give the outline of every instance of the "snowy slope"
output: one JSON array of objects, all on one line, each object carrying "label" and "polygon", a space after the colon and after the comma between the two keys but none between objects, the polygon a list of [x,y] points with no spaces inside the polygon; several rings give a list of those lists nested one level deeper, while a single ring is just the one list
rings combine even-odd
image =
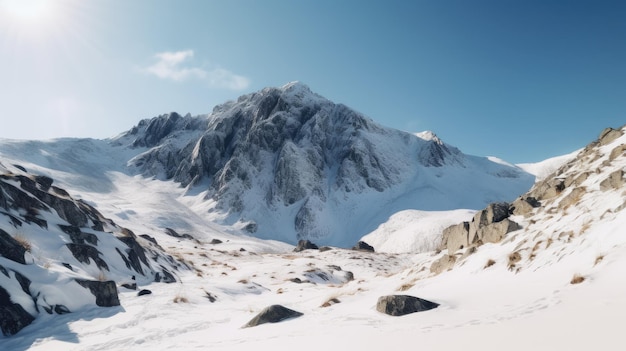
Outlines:
[{"label": "snowy slope", "polygon": [[[122,291],[120,296],[123,307],[115,310],[91,310],[77,316],[70,314],[58,316],[54,320],[42,318],[20,332],[19,338],[0,338],[0,348],[11,350],[129,350],[203,349],[220,350],[282,349],[316,350],[323,349],[352,349],[375,350],[386,348],[403,349],[411,345],[430,350],[472,349],[489,350],[587,350],[591,349],[622,350],[621,321],[626,305],[626,281],[622,278],[626,267],[626,238],[623,234],[626,218],[623,195],[626,164],[626,134],[610,132],[538,184],[526,195],[537,197],[542,204],[525,216],[515,216],[524,228],[508,234],[501,242],[455,252],[458,261],[451,270],[437,275],[430,271],[431,264],[449,252],[389,254],[333,249],[328,251],[308,250],[298,253],[286,252],[287,248],[270,253],[262,253],[242,242],[217,244],[181,240],[168,242],[166,246],[193,262],[194,271],[181,274],[181,284],[152,284],[153,295],[139,297],[134,292]],[[437,309],[400,317],[393,317],[376,312],[377,297],[389,294],[407,294],[422,297],[441,304]],[[262,309],[276,302],[303,313],[302,317],[252,328],[240,328]],[[584,277],[582,282],[572,279],[578,276]]]},{"label": "snowy slope", "polygon": [[547,159],[539,162],[533,163],[525,163],[517,164],[516,166],[531,174],[532,174],[536,177],[536,181],[542,180],[555,171],[564,164],[574,159],[582,150],[577,150],[571,153]]}]

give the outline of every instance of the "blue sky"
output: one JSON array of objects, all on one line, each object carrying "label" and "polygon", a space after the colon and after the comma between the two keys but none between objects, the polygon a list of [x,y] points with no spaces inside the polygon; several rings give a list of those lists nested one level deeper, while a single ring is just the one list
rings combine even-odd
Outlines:
[{"label": "blue sky", "polygon": [[[71,136],[105,138],[127,130],[140,120],[172,111],[195,114],[208,113],[217,104],[268,86],[280,86],[296,79],[309,85],[312,90],[334,101],[348,105],[384,125],[412,132],[430,130],[468,154],[498,156],[510,162],[532,162],[573,151],[594,140],[603,128],[626,125],[626,1],[445,0],[441,1],[316,1],[104,0],[0,0],[0,105],[2,109],[0,138],[41,139]],[[25,10],[19,4],[33,2]]]}]

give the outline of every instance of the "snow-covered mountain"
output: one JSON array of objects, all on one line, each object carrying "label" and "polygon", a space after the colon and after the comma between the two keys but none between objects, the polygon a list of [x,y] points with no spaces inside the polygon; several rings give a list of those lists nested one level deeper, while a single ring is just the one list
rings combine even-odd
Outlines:
[{"label": "snow-covered mountain", "polygon": [[447,210],[459,208],[477,209],[492,201],[511,200],[532,185],[534,177],[514,166],[487,158],[466,155],[456,148],[445,143],[430,131],[415,135],[383,127],[344,105],[334,103],[314,93],[305,84],[294,82],[279,88],[268,88],[218,106],[207,116],[183,116],[173,113],[141,121],[136,127],[112,140],[112,144],[142,151],[128,163],[145,176],[178,182],[193,194],[202,193],[197,202],[204,202],[204,210],[213,221],[242,228],[260,238],[271,238],[293,243],[301,239],[308,239],[323,244],[350,246],[398,211],[408,209],[431,210]]},{"label": "snow-covered mountain", "polygon": [[[500,203],[473,214],[485,240],[484,227],[508,219],[520,227],[490,241],[468,241],[464,247],[446,245],[436,251],[387,254],[331,248],[293,252],[293,246],[228,233],[227,227],[219,227],[179,207],[188,204],[177,184],[130,175],[115,169],[97,182],[101,187],[81,193],[104,213],[110,214],[137,233],[150,233],[165,251],[182,260],[192,269],[176,272],[181,284],[150,283],[151,295],[137,296],[137,292],[119,287],[120,306],[107,309],[79,309],[66,314],[42,315],[13,337],[0,337],[0,348],[4,350],[163,350],[172,348],[225,350],[274,349],[297,348],[303,350],[354,348],[366,350],[392,347],[400,349],[417,341],[422,349],[439,350],[474,348],[489,350],[565,349],[570,350],[621,349],[621,323],[626,303],[626,281],[622,279],[626,264],[626,252],[624,191],[626,162],[626,130],[606,129],[600,138],[538,181],[531,189],[513,202],[515,208]],[[74,155],[78,161],[99,148],[109,150],[105,142],[88,142],[69,150],[47,146],[47,154],[41,153],[40,166],[27,162],[28,174],[18,169],[11,172],[37,178],[35,169],[57,174],[79,188],[88,185],[86,173],[65,173],[49,154]],[[403,211],[380,229],[391,239],[395,227],[404,239],[424,225],[435,232],[440,219],[450,221],[444,212]],[[395,318],[377,311],[378,298],[391,295],[418,296],[438,304],[438,308]],[[243,328],[260,311],[277,303],[295,311],[300,317],[252,328]],[[180,224],[180,219],[189,224],[188,232],[196,238],[168,236],[159,226]],[[42,270],[37,281],[57,272],[53,263],[48,274],[39,265],[11,265],[10,279],[30,269]],[[104,168],[112,168],[119,161],[114,158],[88,164],[88,168],[111,162]],[[40,143],[28,143],[27,154],[42,149]],[[465,209],[450,212],[452,219],[465,216]],[[52,210],[48,223],[62,222]],[[15,291],[23,291],[19,283],[12,282]],[[68,157],[64,169],[75,163]],[[502,213],[501,209],[511,209],[513,213]],[[4,152],[13,144],[3,144]],[[402,238],[395,245],[406,245]]]}]

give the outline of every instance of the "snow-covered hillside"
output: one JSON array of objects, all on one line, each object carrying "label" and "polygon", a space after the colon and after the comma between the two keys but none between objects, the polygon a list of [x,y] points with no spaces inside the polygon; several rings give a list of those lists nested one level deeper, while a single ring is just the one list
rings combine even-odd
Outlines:
[{"label": "snow-covered hillside", "polygon": [[[309,350],[349,348],[368,350],[414,346],[429,350],[473,349],[488,350],[556,350],[622,349],[621,326],[622,313],[626,308],[626,282],[622,277],[626,267],[626,238],[622,230],[626,223],[624,200],[626,157],[626,136],[623,130],[607,130],[593,143],[574,158],[540,181],[520,199],[534,198],[540,205],[519,209],[508,218],[520,224],[522,228],[508,233],[497,242],[473,242],[471,246],[451,251],[447,248],[423,253],[388,254],[329,248],[291,252],[291,246],[227,234],[217,226],[208,228],[195,239],[177,238],[155,231],[154,236],[168,252],[183,259],[192,270],[179,272],[180,284],[150,283],[152,294],[139,297],[135,291],[120,289],[121,307],[98,309],[38,319],[19,333],[19,337],[0,337],[0,347],[4,350],[124,350],[207,349],[216,350],[289,349]],[[119,195],[146,183],[146,191],[132,195],[137,202],[160,211],[166,209],[169,201],[182,191],[157,180],[146,182],[141,178],[118,174],[114,183]],[[438,303],[440,307],[427,311],[396,317],[377,312],[377,298],[391,294],[416,296]],[[251,328],[241,328],[264,308],[277,303],[302,313],[301,317]],[[118,201],[109,200],[102,206],[110,210],[116,208],[130,219],[137,215]],[[136,207],[150,227],[160,219],[142,206]],[[411,217],[393,216],[392,224],[397,228]],[[421,222],[405,223],[416,230]],[[442,259],[451,264],[440,270]],[[160,220],[175,223],[175,216]],[[192,217],[180,212],[187,222]]]}]

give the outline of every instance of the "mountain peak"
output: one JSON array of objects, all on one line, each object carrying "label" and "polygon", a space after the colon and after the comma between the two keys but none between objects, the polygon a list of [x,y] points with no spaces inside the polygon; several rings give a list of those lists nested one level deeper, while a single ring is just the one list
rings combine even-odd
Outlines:
[{"label": "mountain peak", "polygon": [[[532,179],[505,166],[466,157],[457,149],[444,143],[432,132],[423,132],[416,136],[379,125],[370,119],[344,105],[335,103],[315,93],[303,82],[291,82],[281,87],[269,87],[218,106],[206,119],[162,118],[150,122],[153,136],[146,137],[139,133],[134,136],[141,142],[132,144],[150,148],[130,161],[143,174],[176,181],[183,186],[207,186],[204,200],[212,200],[211,217],[218,222],[234,223],[261,238],[272,238],[294,243],[299,239],[310,239],[322,244],[350,246],[361,236],[372,230],[376,217],[387,218],[396,210],[408,208],[443,209],[459,207],[470,208],[485,205],[484,200],[466,202],[462,199],[429,201],[418,193],[410,196],[404,193],[424,188],[421,181],[433,179],[432,188],[447,194],[455,177],[443,177],[446,167],[467,170],[467,177],[475,177],[470,173],[479,170],[488,179],[495,177],[489,185],[478,179],[472,188],[477,192],[486,186],[491,194],[496,183],[517,183],[514,190],[504,198],[513,197],[530,186]],[[393,203],[399,198],[412,200],[401,201],[400,208],[369,207],[362,205],[373,200],[378,203]],[[359,218],[358,223],[346,223],[342,218]],[[508,181],[500,174],[512,174]]]},{"label": "mountain peak", "polygon": [[426,141],[434,141],[438,143],[440,143],[442,142],[436,134],[432,131],[426,130],[428,131],[418,132],[420,133],[415,133],[416,136]]},{"label": "mountain peak", "polygon": [[309,86],[304,83],[300,81],[292,81],[280,87],[280,90],[285,91],[298,91],[311,92]]}]

